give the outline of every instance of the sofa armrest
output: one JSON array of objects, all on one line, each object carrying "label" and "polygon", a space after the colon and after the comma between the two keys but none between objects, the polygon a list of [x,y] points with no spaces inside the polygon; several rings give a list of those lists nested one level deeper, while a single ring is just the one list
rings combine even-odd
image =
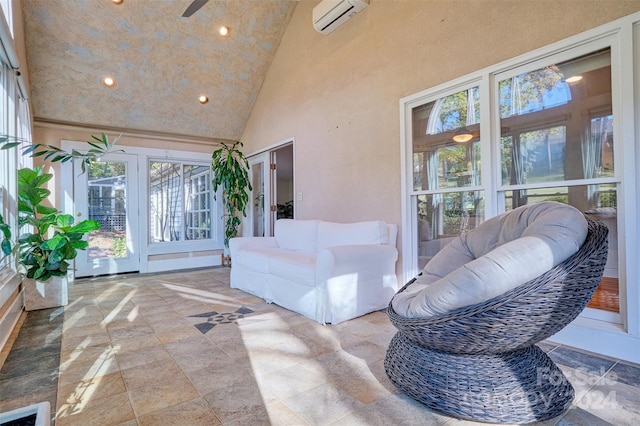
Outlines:
[{"label": "sofa armrest", "polygon": [[387,245],[351,245],[345,246],[330,247],[319,251],[316,262],[316,284],[320,295],[324,300],[325,311],[321,313],[325,321],[334,324],[386,307],[397,290],[398,285],[395,268],[399,253],[395,247]]},{"label": "sofa armrest", "polygon": [[239,249],[240,250],[247,248],[257,249],[266,248],[274,248],[278,247],[275,237],[234,237],[229,240],[229,251],[232,259]]}]

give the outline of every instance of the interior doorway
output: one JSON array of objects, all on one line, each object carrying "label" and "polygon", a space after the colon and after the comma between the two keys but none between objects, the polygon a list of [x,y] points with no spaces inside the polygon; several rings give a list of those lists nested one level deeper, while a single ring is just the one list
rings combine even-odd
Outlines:
[{"label": "interior doorway", "polygon": [[250,177],[253,189],[250,195],[251,204],[243,231],[243,236],[272,236],[276,219],[295,218],[294,185],[294,167],[293,142],[287,143],[253,156],[249,157]]}]

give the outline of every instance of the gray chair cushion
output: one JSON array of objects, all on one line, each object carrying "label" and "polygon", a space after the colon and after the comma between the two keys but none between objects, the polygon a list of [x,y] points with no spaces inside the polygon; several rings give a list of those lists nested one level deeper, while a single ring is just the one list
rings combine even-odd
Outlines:
[{"label": "gray chair cushion", "polygon": [[572,206],[554,202],[544,202],[518,208],[488,220],[475,229],[454,240],[434,256],[414,282],[403,291],[393,296],[392,305],[397,314],[410,318],[416,318],[441,314],[449,311],[489,300],[533,279],[557,265],[578,251],[584,242],[587,234],[587,223],[582,213]]}]

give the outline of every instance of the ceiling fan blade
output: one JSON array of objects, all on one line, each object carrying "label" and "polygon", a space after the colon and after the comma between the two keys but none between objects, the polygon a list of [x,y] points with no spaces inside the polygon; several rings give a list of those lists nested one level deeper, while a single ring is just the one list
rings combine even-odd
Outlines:
[{"label": "ceiling fan blade", "polygon": [[192,15],[208,2],[208,0],[194,0],[188,7],[182,15],[182,17],[189,17]]}]

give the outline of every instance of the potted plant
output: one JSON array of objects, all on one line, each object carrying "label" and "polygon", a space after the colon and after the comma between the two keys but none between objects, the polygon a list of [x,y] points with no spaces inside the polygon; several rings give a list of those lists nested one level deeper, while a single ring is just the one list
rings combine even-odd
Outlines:
[{"label": "potted plant", "polygon": [[224,239],[225,255],[222,262],[230,262],[228,252],[229,240],[237,235],[242,216],[246,216],[246,207],[249,201],[249,193],[252,189],[249,177],[249,165],[241,150],[243,145],[239,140],[230,145],[222,143],[220,148],[212,153],[213,187],[215,193],[220,186],[222,190],[222,199],[225,211],[225,235]]},{"label": "potted plant", "polygon": [[20,265],[25,276],[23,283],[25,290],[25,310],[33,310],[66,305],[68,301],[67,294],[67,275],[70,265],[68,261],[75,259],[78,251],[88,248],[88,242],[83,240],[85,234],[100,227],[99,222],[92,220],[84,220],[76,224],[72,215],[62,213],[55,208],[42,204],[51,192],[42,186],[51,179],[53,175],[42,171],[41,166],[34,169],[25,168],[18,170],[18,224],[20,228],[30,224],[31,230],[18,237],[18,246]]}]

